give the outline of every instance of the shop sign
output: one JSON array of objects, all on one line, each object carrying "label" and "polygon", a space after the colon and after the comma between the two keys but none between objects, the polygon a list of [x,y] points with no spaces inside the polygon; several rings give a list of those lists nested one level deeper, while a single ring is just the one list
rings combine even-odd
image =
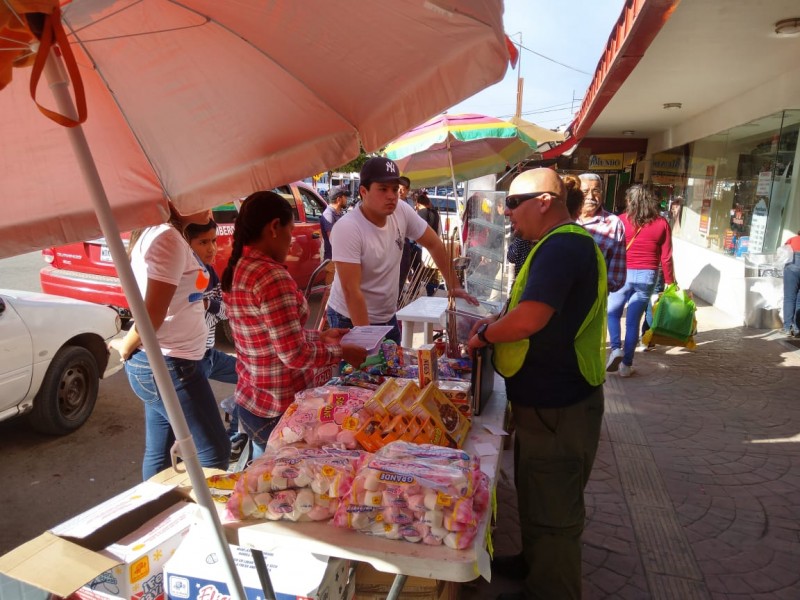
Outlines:
[{"label": "shop sign", "polygon": [[653,155],[652,163],[652,171],[655,173],[667,175],[675,175],[683,172],[683,156],[679,154],[660,153]]},{"label": "shop sign", "polygon": [[589,162],[589,170],[594,171],[622,171],[624,164],[624,153],[615,153],[613,154],[605,154],[591,155]]}]

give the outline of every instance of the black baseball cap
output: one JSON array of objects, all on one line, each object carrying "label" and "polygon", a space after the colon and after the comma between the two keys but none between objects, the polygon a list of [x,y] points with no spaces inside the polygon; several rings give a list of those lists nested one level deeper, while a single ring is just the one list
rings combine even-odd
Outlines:
[{"label": "black baseball cap", "polygon": [[379,183],[392,182],[401,183],[400,169],[394,161],[384,157],[374,157],[367,160],[362,167],[360,173],[360,184],[368,188],[372,182],[381,182]]},{"label": "black baseball cap", "polygon": [[328,201],[331,202],[335,201],[338,197],[343,196],[350,197],[350,191],[348,187],[342,186],[338,186],[330,189],[328,193]]},{"label": "black baseball cap", "polygon": [[410,188],[411,184],[411,182],[409,178],[405,176],[401,176],[400,178],[399,176],[399,184],[407,188]]}]

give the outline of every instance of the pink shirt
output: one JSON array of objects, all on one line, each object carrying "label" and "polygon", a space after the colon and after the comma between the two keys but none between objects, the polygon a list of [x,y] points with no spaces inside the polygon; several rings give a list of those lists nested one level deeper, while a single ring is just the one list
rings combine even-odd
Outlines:
[{"label": "pink shirt", "polygon": [[628,270],[656,270],[660,262],[666,285],[674,283],[674,269],[673,265],[671,232],[669,224],[663,217],[658,217],[653,221],[640,228],[632,224],[627,215],[627,213],[619,216],[625,228],[626,245],[627,247],[626,258]]}]

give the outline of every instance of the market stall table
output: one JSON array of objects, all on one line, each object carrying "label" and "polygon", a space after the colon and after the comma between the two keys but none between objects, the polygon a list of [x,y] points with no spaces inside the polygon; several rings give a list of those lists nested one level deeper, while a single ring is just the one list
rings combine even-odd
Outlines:
[{"label": "market stall table", "polygon": [[413,347],[413,336],[416,323],[423,323],[423,344],[428,344],[432,342],[434,325],[439,325],[447,307],[448,298],[444,297],[430,296],[423,296],[411,302],[396,313],[397,318],[401,325],[402,336],[401,343],[402,347],[407,348]]},{"label": "market stall table", "polygon": [[[223,523],[230,543],[262,551],[271,551],[281,548],[295,548],[314,553],[370,563],[377,570],[398,575],[387,599],[392,600],[398,597],[407,575],[457,582],[468,582],[481,575],[490,580],[490,559],[485,543],[492,512],[491,506],[479,523],[474,545],[466,550],[455,550],[445,546],[434,546],[376,537],[337,527],[327,522],[248,521]],[[481,457],[481,470],[489,476],[491,489],[495,488],[504,438],[502,432],[507,402],[502,379],[495,377],[494,391],[479,417],[474,417],[471,430],[463,449]]]}]

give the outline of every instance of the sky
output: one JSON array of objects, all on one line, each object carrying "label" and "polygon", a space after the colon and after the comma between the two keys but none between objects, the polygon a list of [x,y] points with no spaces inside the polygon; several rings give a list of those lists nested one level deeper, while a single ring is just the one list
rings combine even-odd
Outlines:
[{"label": "sky", "polygon": [[[626,0],[505,0],[504,22],[506,34],[514,41],[523,45],[517,67],[513,70],[510,65],[504,79],[449,109],[448,113],[475,113],[507,119],[515,114],[517,100],[517,80],[520,75],[524,80],[522,118],[547,128],[554,129],[569,125],[590,83],[613,26],[621,13]],[[569,69],[552,61],[568,65]]]}]

